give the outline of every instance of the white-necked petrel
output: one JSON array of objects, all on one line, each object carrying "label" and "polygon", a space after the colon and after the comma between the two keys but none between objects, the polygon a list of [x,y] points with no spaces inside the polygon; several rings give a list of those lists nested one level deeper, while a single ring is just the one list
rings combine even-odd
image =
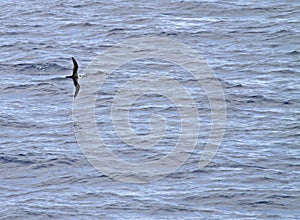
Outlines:
[{"label": "white-necked petrel", "polygon": [[72,57],[72,60],[74,65],[73,70],[73,74],[69,76],[66,76],[66,78],[71,78],[73,80],[75,88],[75,91],[74,98],[76,97],[80,89],[80,84],[79,86],[78,79],[79,77],[77,72],[78,70],[78,65],[74,57]]}]

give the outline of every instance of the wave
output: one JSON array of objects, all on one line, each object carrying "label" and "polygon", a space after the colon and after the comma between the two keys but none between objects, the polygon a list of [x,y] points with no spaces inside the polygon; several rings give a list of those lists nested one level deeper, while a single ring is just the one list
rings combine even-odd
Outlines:
[{"label": "wave", "polygon": [[[21,158],[14,156],[0,156],[0,161],[3,163],[17,163],[25,165],[29,165],[34,164],[34,162],[30,160]],[[21,154],[20,156],[22,156]]]},{"label": "wave", "polygon": [[276,99],[262,95],[241,95],[233,94],[231,95],[227,95],[226,101],[230,103],[236,103],[237,105],[252,104],[259,103],[261,104],[266,103],[264,104],[272,103],[283,104],[288,105],[293,103],[289,100],[282,100]]},{"label": "wave", "polygon": [[[41,82],[39,83],[32,83],[24,84],[10,85],[5,88],[6,90],[13,89],[13,90],[20,89],[27,89],[32,88],[39,89],[43,87],[48,87],[53,85],[53,83],[45,82]],[[53,78],[53,80],[57,80],[60,78],[56,77],[58,78]],[[64,79],[63,77],[62,79]],[[52,80],[51,78],[50,80]]]},{"label": "wave", "polygon": [[291,51],[286,53],[288,55],[296,55],[300,54],[300,51],[294,50]]},{"label": "wave", "polygon": [[[23,63],[25,64],[20,63],[22,64],[16,64],[12,65],[13,69],[17,71],[18,72],[31,74],[43,72],[48,72],[61,71],[65,71],[70,69],[58,64],[54,63],[45,63],[33,64],[29,64]],[[9,66],[8,64],[7,66]]]},{"label": "wave", "polygon": [[64,26],[66,28],[74,27],[78,28],[83,27],[89,27],[96,26],[98,25],[88,22],[84,23],[69,23]]}]

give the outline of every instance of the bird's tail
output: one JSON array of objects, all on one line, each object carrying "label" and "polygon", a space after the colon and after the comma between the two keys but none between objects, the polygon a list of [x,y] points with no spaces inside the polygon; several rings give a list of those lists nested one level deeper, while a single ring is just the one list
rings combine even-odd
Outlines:
[{"label": "bird's tail", "polygon": [[64,78],[72,78],[72,76],[67,76]]}]

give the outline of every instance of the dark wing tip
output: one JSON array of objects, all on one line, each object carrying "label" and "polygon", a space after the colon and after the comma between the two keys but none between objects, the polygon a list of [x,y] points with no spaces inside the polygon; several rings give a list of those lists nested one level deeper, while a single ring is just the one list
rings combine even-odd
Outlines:
[{"label": "dark wing tip", "polygon": [[74,57],[72,57],[72,59],[74,66],[73,70],[73,74],[77,73],[78,68],[78,64]]},{"label": "dark wing tip", "polygon": [[77,62],[74,57],[72,57],[72,60],[74,64],[74,66],[75,66],[79,67],[78,66]]}]

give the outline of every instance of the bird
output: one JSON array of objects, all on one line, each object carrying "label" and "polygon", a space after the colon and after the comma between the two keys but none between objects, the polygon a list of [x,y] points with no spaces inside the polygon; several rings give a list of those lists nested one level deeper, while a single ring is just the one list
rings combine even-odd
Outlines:
[{"label": "bird", "polygon": [[79,77],[77,72],[78,70],[78,64],[74,57],[72,57],[73,65],[74,65],[73,70],[73,74],[69,76],[66,76],[66,78],[71,78],[73,81],[75,87],[75,91],[74,98],[77,96],[80,89],[80,86],[78,82]]}]

